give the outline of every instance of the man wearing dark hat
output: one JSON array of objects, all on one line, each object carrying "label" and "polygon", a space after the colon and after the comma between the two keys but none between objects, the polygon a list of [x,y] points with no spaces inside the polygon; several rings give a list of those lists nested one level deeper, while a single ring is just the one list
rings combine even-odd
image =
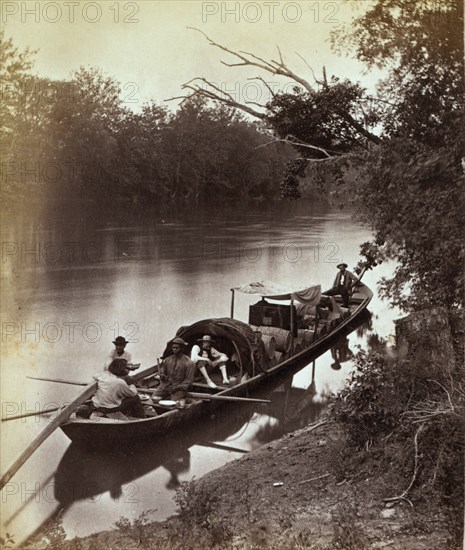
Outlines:
[{"label": "man wearing dark hat", "polygon": [[226,364],[228,357],[211,346],[214,341],[211,336],[205,335],[203,338],[198,340],[199,345],[194,345],[191,352],[191,358],[202,374],[208,386],[212,388],[217,388],[216,384],[211,379],[208,374],[207,369],[208,365],[214,367],[219,366],[223,380],[223,384],[228,385],[229,381],[226,369]]},{"label": "man wearing dark hat", "polygon": [[115,349],[110,352],[105,363],[104,370],[107,371],[110,365],[114,359],[125,359],[127,362],[127,371],[133,370],[137,369],[139,365],[136,366],[132,364],[131,359],[131,354],[124,349],[129,342],[122,336],[117,336],[113,342]]},{"label": "man wearing dark hat", "polygon": [[172,399],[178,402],[178,407],[185,407],[185,397],[193,382],[195,368],[194,364],[188,356],[183,353],[183,347],[188,344],[182,339],[177,337],[172,340],[171,349],[173,350],[171,355],[164,359],[159,369],[160,377],[160,384],[153,394],[152,399]]},{"label": "man wearing dark hat", "polygon": [[344,307],[348,308],[350,295],[349,293],[350,289],[358,280],[356,276],[347,270],[348,265],[345,263],[341,263],[336,266],[339,270],[334,280],[333,287],[329,290],[322,293],[327,296],[341,295]]}]

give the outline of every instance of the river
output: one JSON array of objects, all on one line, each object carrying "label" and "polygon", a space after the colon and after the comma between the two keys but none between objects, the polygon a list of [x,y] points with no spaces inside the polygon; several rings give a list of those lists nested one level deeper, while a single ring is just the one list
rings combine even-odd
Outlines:
[{"label": "river", "polygon": [[[10,208],[2,218],[2,349],[1,366],[2,416],[43,409],[53,403],[69,402],[77,392],[74,386],[28,380],[29,375],[86,381],[101,368],[117,334],[125,336],[134,361],[150,367],[179,327],[203,318],[229,316],[231,287],[265,278],[295,289],[318,283],[330,287],[339,261],[345,261],[351,270],[357,263],[360,244],[370,239],[370,231],[353,222],[350,211],[330,208],[325,202],[205,204],[199,208],[187,207],[160,208],[143,205],[109,203],[105,209],[77,204]],[[81,536],[110,528],[122,515],[132,520],[148,509],[150,518],[161,520],[175,512],[175,489],[179,484],[201,476],[265,442],[317,419],[327,395],[341,388],[353,365],[349,357],[338,371],[330,367],[334,360],[330,351],[317,360],[313,382],[311,365],[301,371],[273,396],[273,415],[265,408],[239,411],[232,417],[217,419],[190,440],[153,442],[141,457],[119,448],[112,457],[92,456],[72,447],[61,430],[56,430],[2,491],[2,530],[13,534],[17,543],[26,538],[49,517],[61,510],[62,525],[68,537]],[[2,473],[48,422],[45,417],[31,417],[2,424]],[[394,331],[392,320],[399,315],[375,295],[370,307],[373,315],[369,325],[349,336],[349,346],[353,353],[379,338],[387,339]],[[388,264],[364,275],[364,282],[376,291],[376,282],[393,269]],[[247,320],[250,297],[236,297],[235,318]]]}]

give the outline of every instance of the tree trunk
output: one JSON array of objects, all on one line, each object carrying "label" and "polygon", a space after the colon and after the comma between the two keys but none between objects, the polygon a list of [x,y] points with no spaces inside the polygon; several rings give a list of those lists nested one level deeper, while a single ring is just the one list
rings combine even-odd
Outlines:
[{"label": "tree trunk", "polygon": [[396,336],[398,360],[402,362],[423,362],[431,373],[431,377],[437,380],[448,379],[450,373],[454,372],[456,365],[456,358],[448,310],[442,306],[413,313],[406,317],[396,321]]}]

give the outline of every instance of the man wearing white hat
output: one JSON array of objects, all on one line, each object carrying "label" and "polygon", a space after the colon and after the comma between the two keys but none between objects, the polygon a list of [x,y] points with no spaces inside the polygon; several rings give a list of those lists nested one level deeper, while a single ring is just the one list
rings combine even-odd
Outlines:
[{"label": "man wearing white hat", "polygon": [[217,388],[216,384],[211,379],[207,371],[208,366],[214,367],[219,366],[223,380],[223,384],[228,385],[230,383],[227,375],[226,366],[228,359],[227,355],[216,350],[212,345],[214,341],[211,336],[207,335],[198,340],[199,345],[194,345],[191,352],[191,358],[202,374],[208,386],[212,388]]}]

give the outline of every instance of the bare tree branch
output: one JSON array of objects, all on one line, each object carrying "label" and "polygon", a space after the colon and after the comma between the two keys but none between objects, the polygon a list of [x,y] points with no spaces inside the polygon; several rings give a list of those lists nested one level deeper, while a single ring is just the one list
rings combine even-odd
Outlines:
[{"label": "bare tree branch", "polygon": [[[285,138],[277,138],[269,142],[260,145],[255,148],[257,149],[276,143],[285,143],[289,144],[293,146],[298,146],[311,149],[316,150],[324,154],[328,158],[333,158],[333,156],[326,150],[320,147],[315,146],[302,142],[293,136],[290,135]],[[317,160],[326,160],[324,159],[314,159]]]},{"label": "bare tree branch", "polygon": [[[280,63],[273,61],[271,63],[249,52],[242,51],[238,52],[230,49],[214,41],[202,31],[193,27],[186,27],[189,29],[194,30],[200,33],[208,40],[209,44],[236,57],[241,60],[241,63],[231,64],[225,62],[221,62],[228,66],[243,66],[245,65],[258,67],[272,74],[288,77],[302,85],[306,90],[310,92],[314,91],[310,83],[297,75],[292,71],[281,61]],[[278,52],[279,52],[282,60],[282,57],[278,47]]]},{"label": "bare tree branch", "polygon": [[[164,101],[169,101],[178,99],[182,99],[183,102],[192,97],[199,96],[205,97],[214,101],[218,101],[229,106],[243,111],[260,120],[266,120],[267,115],[238,102],[231,95],[224,91],[214,84],[201,77],[197,77],[182,85],[182,89],[192,90],[191,94],[185,96],[181,96],[170,98]],[[195,83],[196,80],[203,82],[212,88],[212,91]]]},{"label": "bare tree branch", "polygon": [[269,91],[272,98],[274,99],[276,96],[276,95],[272,89],[268,84],[262,77],[258,76],[259,77],[250,78],[246,80],[258,80],[262,82]]},{"label": "bare tree branch", "polygon": [[317,79],[314,72],[313,68],[311,67],[307,61],[302,55],[297,52],[295,52],[298,57],[302,60],[311,72],[316,84],[323,85],[323,82]]},{"label": "bare tree branch", "polygon": [[400,500],[404,500],[408,502],[413,507],[412,503],[406,498],[406,496],[412,487],[417,477],[419,466],[418,440],[418,438],[422,430],[424,429],[425,425],[421,424],[417,430],[414,437],[414,445],[415,455],[414,459],[415,461],[414,468],[414,472],[412,478],[408,487],[404,491],[401,495],[384,499],[384,502],[395,502]]},{"label": "bare tree branch", "polygon": [[[286,77],[299,84],[310,94],[316,94],[315,90],[309,82],[295,73],[286,65],[279,47],[277,47],[279,61],[274,60],[268,61],[250,52],[232,50],[216,42],[201,30],[194,27],[186,27],[200,33],[207,40],[209,44],[232,56],[239,61],[232,63],[221,61],[221,63],[229,67],[240,66],[247,66],[256,67],[271,74]],[[265,108],[265,106],[252,102],[240,103],[231,96],[204,78],[196,78],[183,85],[183,88],[192,90],[193,94],[202,95],[212,100],[222,102],[229,106],[239,109],[261,120],[269,118],[268,114],[253,109],[248,105],[255,105],[261,108]],[[381,139],[367,129],[347,111],[335,108],[334,112],[340,116],[350,127],[369,142],[377,144],[381,143]],[[316,83],[324,88],[328,88],[326,69],[323,66],[323,81],[317,81],[313,70],[303,57],[297,54],[306,64],[309,68]],[[354,136],[344,136],[349,141],[359,147],[364,147]],[[196,80],[203,82],[213,89],[205,90],[196,84]],[[320,148],[306,144],[311,148],[319,149]],[[265,83],[270,91],[270,87]]]}]

